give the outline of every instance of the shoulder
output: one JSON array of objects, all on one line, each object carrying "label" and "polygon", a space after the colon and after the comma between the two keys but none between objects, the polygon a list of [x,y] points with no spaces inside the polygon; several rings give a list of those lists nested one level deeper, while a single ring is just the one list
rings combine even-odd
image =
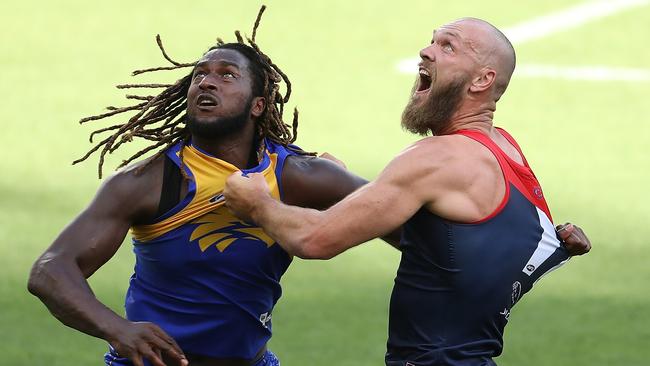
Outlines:
[{"label": "shoulder", "polygon": [[132,164],[117,171],[103,181],[103,186],[110,188],[118,193],[129,195],[147,188],[151,189],[151,184],[158,180],[162,180],[162,173],[165,157],[162,155],[154,159],[149,158]]},{"label": "shoulder", "polygon": [[424,175],[428,173],[451,171],[455,167],[462,164],[466,157],[464,149],[467,142],[465,138],[461,136],[450,135],[452,136],[434,136],[425,138],[415,142],[404,149],[388,164],[387,169],[394,170],[402,175],[407,179],[411,179],[410,174]]},{"label": "shoulder", "polygon": [[434,161],[439,160],[443,160],[454,159],[462,157],[461,151],[467,152],[469,150],[467,149],[476,150],[470,147],[473,145],[479,146],[481,144],[463,135],[445,135],[441,136],[430,136],[417,141],[410,145],[401,152],[413,155],[426,155]]},{"label": "shoulder", "polygon": [[94,202],[100,205],[102,209],[119,211],[135,221],[147,219],[149,215],[154,214],[158,206],[162,185],[163,167],[166,156],[162,155],[152,160],[151,158],[140,161],[126,167],[116,172],[104,180],[98,191]]},{"label": "shoulder", "polygon": [[287,157],[282,174],[283,198],[284,203],[320,209],[328,207],[335,203],[367,182],[366,180],[352,173],[340,165],[328,159],[313,156],[293,155]]},{"label": "shoulder", "polygon": [[334,173],[332,174],[342,173],[346,171],[342,166],[330,160],[310,155],[291,155],[286,158],[284,168],[283,175],[287,174],[292,176],[301,177],[306,173]]},{"label": "shoulder", "polygon": [[447,170],[464,166],[466,164],[483,160],[487,157],[491,157],[492,153],[479,142],[462,135],[446,135],[442,136],[433,136],[422,139],[414,143],[402,151],[395,159],[403,161],[411,161],[418,162],[421,169],[442,169]]},{"label": "shoulder", "polygon": [[379,177],[378,180],[395,185],[421,196],[426,202],[454,191],[461,191],[474,184],[485,176],[486,171],[492,174],[496,160],[489,150],[483,147],[480,143],[461,135],[430,136],[411,144],[395,157],[388,165]]},{"label": "shoulder", "polygon": [[282,179],[284,184],[316,183],[320,182],[327,183],[335,182],[340,184],[349,181],[356,182],[363,184],[368,181],[354,174],[348,170],[341,164],[328,159],[314,156],[298,155],[287,156],[282,174]]}]

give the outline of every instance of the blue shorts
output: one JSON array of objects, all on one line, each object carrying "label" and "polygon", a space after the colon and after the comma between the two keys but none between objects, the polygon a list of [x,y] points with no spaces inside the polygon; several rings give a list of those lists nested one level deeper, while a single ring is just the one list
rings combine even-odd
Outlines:
[{"label": "blue shorts", "polygon": [[280,366],[280,362],[276,355],[268,349],[265,354],[260,361],[259,361],[254,365],[257,366]]},{"label": "blue shorts", "polygon": [[[114,350],[111,347],[109,351],[104,356],[105,366],[133,366],[133,363],[129,360],[125,358],[118,357]],[[280,366],[280,361],[274,353],[269,350],[267,350],[261,359],[256,363],[252,366]],[[143,360],[145,366],[152,366],[147,360]]]}]

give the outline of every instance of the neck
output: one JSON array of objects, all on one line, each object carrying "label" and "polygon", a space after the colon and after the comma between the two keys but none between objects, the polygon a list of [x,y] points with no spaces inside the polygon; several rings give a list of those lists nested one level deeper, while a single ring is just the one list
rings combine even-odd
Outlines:
[{"label": "neck", "polygon": [[203,151],[217,158],[227,162],[235,166],[240,169],[244,169],[248,168],[252,160],[257,162],[257,157],[250,156],[256,153],[253,146],[254,140],[254,129],[255,125],[251,120],[251,123],[247,123],[244,128],[231,134],[214,138],[205,138],[196,135],[192,135],[192,145]]},{"label": "neck", "polygon": [[460,130],[467,129],[479,130],[485,133],[491,133],[493,126],[493,119],[496,108],[496,104],[494,101],[484,102],[465,100],[467,101],[462,102],[456,112],[453,114],[447,128],[440,134],[449,134]]}]

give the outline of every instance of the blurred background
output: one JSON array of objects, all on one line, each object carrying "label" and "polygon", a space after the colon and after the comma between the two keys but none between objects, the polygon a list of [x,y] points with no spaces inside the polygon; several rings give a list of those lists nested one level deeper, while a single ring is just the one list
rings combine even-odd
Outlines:
[{"label": "blurred background", "polygon": [[[503,0],[415,1],[291,1],[269,0],[256,42],[290,78],[294,89],[289,105],[300,108],[299,144],[307,150],[331,153],[347,163],[349,169],[371,180],[403,147],[419,138],[403,132],[398,122],[416,76],[410,71],[419,50],[430,42],[433,29],[458,17],[471,16],[486,19],[509,34],[518,52],[518,68],[508,91],[500,102],[494,120],[517,138],[543,186],[556,223],[572,221],[584,228],[595,247],[590,255],[572,259],[567,265],[543,279],[515,308],[506,331],[504,354],[496,360],[501,365],[647,365],[650,357],[650,250],[649,152],[650,130],[646,98],[650,95],[650,2],[644,0],[610,1],[528,0],[513,2]],[[3,365],[100,365],[107,344],[61,325],[25,288],[29,269],[62,228],[88,204],[99,185],[96,156],[75,167],[69,164],[89,150],[88,133],[123,119],[78,125],[79,118],[100,113],[108,106],[129,104],[113,85],[138,81],[173,82],[190,70],[130,77],[131,70],[166,65],[153,39],[159,32],[170,56],[180,62],[195,61],[220,37],[233,42],[236,28],[249,34],[261,3],[250,1],[220,1],[165,2],[148,0],[99,2],[70,0],[52,1],[25,0],[2,3],[0,15],[0,116],[3,157],[0,161],[0,348]],[[274,331],[271,347],[285,365],[383,365],[387,327],[388,301],[400,254],[382,242],[372,241],[327,262],[295,260],[283,279],[284,294],[273,313]],[[89,280],[98,298],[119,313],[134,261],[129,237],[115,257]],[[106,173],[142,146],[135,143],[107,159]]]}]

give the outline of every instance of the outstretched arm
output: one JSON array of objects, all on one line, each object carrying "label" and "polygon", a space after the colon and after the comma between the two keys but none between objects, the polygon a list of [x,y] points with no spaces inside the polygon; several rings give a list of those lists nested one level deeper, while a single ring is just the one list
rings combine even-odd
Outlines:
[{"label": "outstretched arm", "polygon": [[[432,160],[425,157],[449,155],[448,145],[426,146],[415,144],[393,160],[375,180],[358,189],[338,203],[324,211],[287,205],[277,201],[270,196],[268,187],[262,176],[250,173],[246,178],[237,172],[228,178],[224,192],[227,206],[240,218],[257,223],[286,250],[291,254],[304,258],[328,259],[350,248],[373,238],[384,236],[398,228],[423,206],[439,216],[462,222],[471,222],[483,217],[494,208],[482,208],[465,194],[466,181],[474,181],[462,175],[466,170],[462,160],[456,161],[446,158]],[[584,245],[586,238],[576,237],[569,239],[568,234],[564,242],[570,245]],[[316,205],[303,205],[309,207],[323,207]],[[296,203],[285,199],[285,203]],[[579,253],[569,250],[572,255]]]},{"label": "outstretched arm", "polygon": [[182,352],[174,340],[157,326],[150,323],[132,323],[121,317],[96,299],[86,279],[90,276],[113,256],[121,244],[132,222],[142,208],[138,203],[148,194],[140,189],[134,189],[131,173],[118,173],[102,186],[88,208],[63,230],[53,243],[35,263],[31,272],[28,285],[29,291],[40,298],[54,316],[64,324],[90,335],[104,339],[110,343],[121,356],[130,358],[136,365],[143,365],[142,357],[149,359],[155,366],[164,366],[161,356],[161,352],[177,361],[178,366],[187,364]]},{"label": "outstretched arm", "polygon": [[419,194],[424,190],[418,188],[422,176],[413,164],[408,163],[408,156],[392,162],[381,174],[376,181],[371,182],[358,189],[341,201],[325,211],[310,209],[287,205],[273,199],[262,176],[254,174],[244,177],[237,173],[228,178],[224,194],[227,206],[239,217],[256,222],[289,253],[304,258],[330,258],[353,246],[374,238],[383,236],[395,230],[418,210],[427,201]]},{"label": "outstretched arm", "polygon": [[[286,161],[282,177],[285,195],[282,201],[289,205],[293,205],[321,210],[327,209],[369,182],[347,170],[342,162],[328,154],[323,158],[296,156],[289,157]],[[591,248],[591,244],[588,238],[580,227],[568,223],[557,227],[558,233],[568,251],[571,256],[576,256],[588,253]],[[401,226],[380,238],[399,250],[401,231]]]},{"label": "outstretched arm", "polygon": [[[286,160],[282,175],[283,195],[282,200],[285,204],[321,210],[327,209],[361,187],[368,183],[368,181],[352,173],[344,167],[342,163],[328,154],[326,158],[320,157],[292,156]],[[399,242],[401,234],[401,227],[382,237],[384,241],[399,249]]]}]

